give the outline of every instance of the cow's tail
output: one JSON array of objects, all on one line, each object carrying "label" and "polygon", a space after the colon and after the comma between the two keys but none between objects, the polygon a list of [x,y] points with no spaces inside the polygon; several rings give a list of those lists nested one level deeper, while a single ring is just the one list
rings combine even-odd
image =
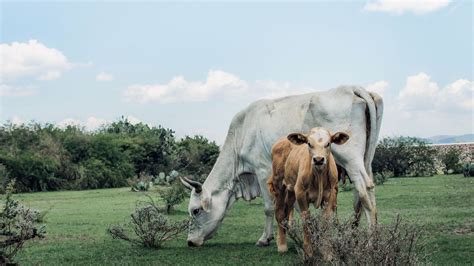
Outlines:
[{"label": "cow's tail", "polygon": [[367,109],[366,113],[367,119],[367,138],[366,149],[364,157],[364,162],[367,172],[373,181],[373,177],[371,164],[374,157],[376,147],[381,126],[381,122],[383,111],[383,101],[381,97],[376,93],[368,91],[361,87],[357,87],[354,89],[354,93],[365,101],[367,105]]}]

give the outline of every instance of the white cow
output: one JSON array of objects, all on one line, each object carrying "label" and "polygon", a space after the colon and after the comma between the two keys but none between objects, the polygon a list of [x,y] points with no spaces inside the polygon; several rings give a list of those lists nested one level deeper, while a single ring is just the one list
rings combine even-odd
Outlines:
[{"label": "white cow", "polygon": [[360,87],[350,86],[342,86],[328,91],[311,93],[270,100],[261,100],[253,103],[234,117],[219,156],[211,172],[203,184],[187,179],[182,179],[183,184],[192,190],[188,209],[192,219],[187,241],[189,246],[199,246],[212,237],[222,221],[226,213],[237,199],[251,200],[259,196],[263,197],[266,220],[263,233],[256,245],[265,246],[273,239],[273,220],[274,214],[273,203],[266,185],[271,169],[271,147],[281,137],[293,132],[307,132],[314,127],[323,127],[334,132],[342,131],[348,133],[350,139],[345,145],[332,147],[336,163],[345,168],[355,188],[354,207],[361,202],[370,226],[376,222],[376,210],[375,193],[371,165],[380,129],[383,110],[383,103],[381,97]]}]

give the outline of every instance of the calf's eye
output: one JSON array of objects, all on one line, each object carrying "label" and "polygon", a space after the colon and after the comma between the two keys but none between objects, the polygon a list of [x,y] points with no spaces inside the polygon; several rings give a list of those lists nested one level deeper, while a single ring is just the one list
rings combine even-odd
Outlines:
[{"label": "calf's eye", "polygon": [[194,216],[198,215],[200,212],[200,208],[196,208],[198,209],[194,209],[192,212]]}]

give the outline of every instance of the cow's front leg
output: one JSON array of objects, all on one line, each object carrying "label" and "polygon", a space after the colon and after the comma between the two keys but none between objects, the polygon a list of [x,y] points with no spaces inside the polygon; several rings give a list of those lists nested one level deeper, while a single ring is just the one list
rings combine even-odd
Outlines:
[{"label": "cow's front leg", "polygon": [[264,230],[261,236],[255,245],[262,247],[270,245],[270,241],[274,239],[273,232],[273,223],[275,211],[274,210],[274,205],[273,200],[267,187],[267,180],[269,172],[267,171],[260,171],[256,174],[259,181],[260,189],[264,203],[265,223]]}]

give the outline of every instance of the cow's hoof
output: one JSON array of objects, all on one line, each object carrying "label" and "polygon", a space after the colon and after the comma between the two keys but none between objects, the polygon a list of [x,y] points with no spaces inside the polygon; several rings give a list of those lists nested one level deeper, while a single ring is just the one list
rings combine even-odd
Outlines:
[{"label": "cow's hoof", "polygon": [[261,247],[265,247],[270,245],[270,241],[268,240],[259,240],[256,244],[256,246]]},{"label": "cow's hoof", "polygon": [[272,240],[274,239],[273,235],[269,236],[271,237],[265,238],[263,236],[257,241],[256,246],[263,247],[269,246],[271,241]]},{"label": "cow's hoof", "polygon": [[288,250],[288,248],[286,244],[284,245],[282,245],[278,246],[278,252],[281,253],[286,253]]}]

